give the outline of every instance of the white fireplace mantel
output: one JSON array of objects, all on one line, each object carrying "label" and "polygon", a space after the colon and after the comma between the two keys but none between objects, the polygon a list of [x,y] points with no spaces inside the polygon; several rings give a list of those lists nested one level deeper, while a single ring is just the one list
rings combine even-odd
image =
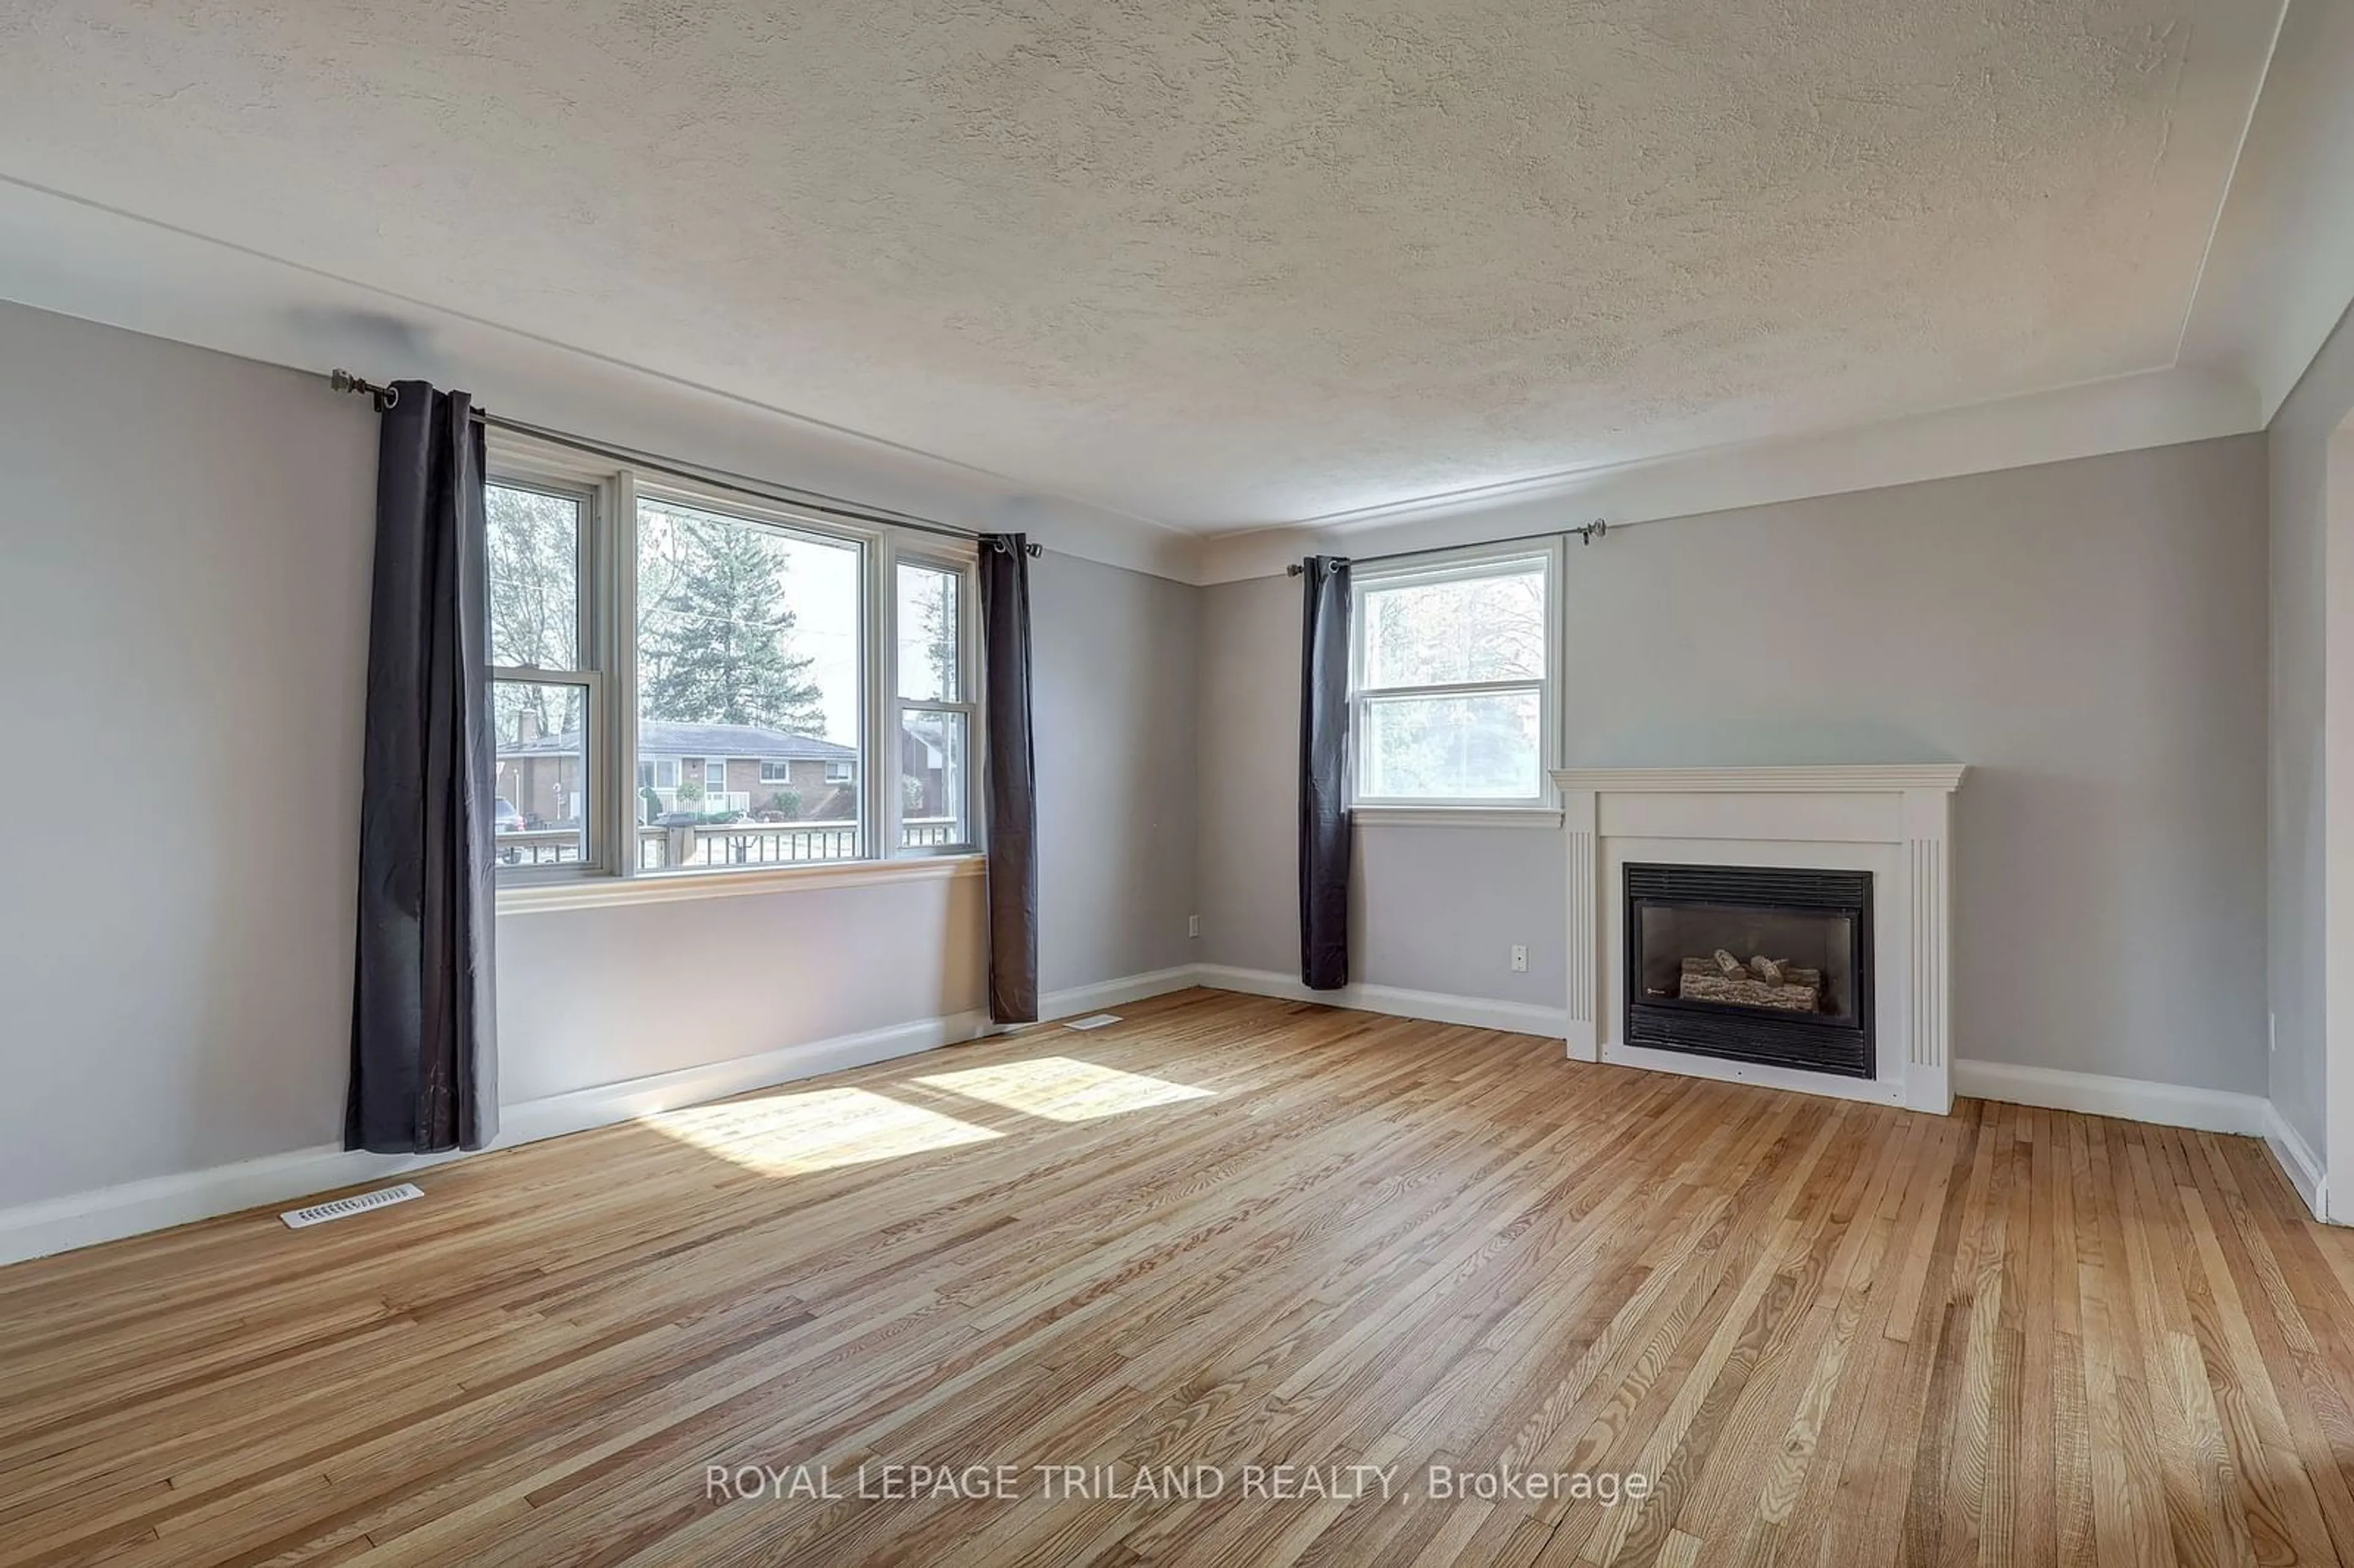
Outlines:
[{"label": "white fireplace mantel", "polygon": [[[1552,774],[1563,802],[1568,867],[1568,1054],[1574,1059],[1608,1062],[1901,1105],[1942,1115],[1950,1111],[1950,806],[1967,769],[1957,763],[1763,768],[1573,768]],[[1868,1081],[1629,1046],[1622,1041],[1625,907],[1619,869],[1628,861],[1830,867],[1870,871],[1874,878],[1875,1077]]]}]

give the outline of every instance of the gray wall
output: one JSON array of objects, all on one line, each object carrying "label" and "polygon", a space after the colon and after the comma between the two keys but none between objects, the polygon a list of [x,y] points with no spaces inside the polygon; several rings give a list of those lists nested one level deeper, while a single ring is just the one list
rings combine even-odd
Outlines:
[{"label": "gray wall", "polygon": [[1186,921],[1196,910],[1195,780],[1200,590],[1186,585],[1050,551],[1033,564],[1035,756],[1041,831],[1041,988],[1052,992],[1193,962]]},{"label": "gray wall", "polygon": [[[1568,761],[1594,767],[1959,759],[1975,767],[1956,802],[1956,1054],[2249,1092],[2264,1089],[2265,444],[2252,436],[1649,524],[1568,555],[1564,712]],[[1293,971],[1291,821],[1298,630],[1297,585],[1270,577],[1208,589],[1205,676],[1203,769],[1204,958],[1247,968]],[[1368,982],[1561,1005],[1558,835],[1516,830],[1361,828],[1363,925],[1353,978]],[[1507,948],[1532,943],[1532,972],[1510,974]]]},{"label": "gray wall", "polygon": [[12,306],[0,308],[0,1044],[12,1083],[0,1100],[0,1205],[328,1141],[340,1134],[349,978],[374,457],[370,418],[313,379]]},{"label": "gray wall", "polygon": [[[2330,549],[2330,444],[2354,407],[2354,325],[2341,324],[2276,416],[2267,436],[2270,468],[2271,634],[2269,867],[2270,993],[2275,1044],[2269,1072],[2269,1096],[2318,1158],[2332,1160],[2325,1138],[2327,960],[2324,865],[2331,846],[2325,828],[2329,788],[2354,788],[2327,765],[2329,684],[2327,681],[2328,608],[2335,601],[2340,618],[2354,617],[2354,609],[2328,577],[2349,573],[2345,544]],[[2354,544],[2354,520],[2340,519],[2337,538]],[[2337,495],[2340,506],[2354,506],[2354,494]],[[2354,480],[2354,464],[2340,483]]]},{"label": "gray wall", "polygon": [[1200,872],[1203,961],[1298,973],[1299,962],[1297,831],[1300,638],[1299,585],[1279,576],[1214,586],[1204,592],[1198,758]]},{"label": "gray wall", "polygon": [[[337,1141],[345,1078],[376,433],[365,403],[332,394],[318,377],[0,303],[0,726],[12,764],[0,779],[0,1044],[13,1076],[0,1105],[0,1207]],[[503,1096],[513,1102],[980,1007],[981,884],[963,880],[506,916],[498,925]],[[1193,889],[1193,588],[1051,555],[1035,564],[1044,984],[1069,988],[1185,961]]]},{"label": "gray wall", "polygon": [[497,922],[501,1097],[509,1104],[982,1008],[982,884],[976,878],[505,915]]}]

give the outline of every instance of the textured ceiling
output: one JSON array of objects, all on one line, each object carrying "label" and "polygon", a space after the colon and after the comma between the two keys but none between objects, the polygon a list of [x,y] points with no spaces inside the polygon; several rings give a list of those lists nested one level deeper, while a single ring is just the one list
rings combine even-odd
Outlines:
[{"label": "textured ceiling", "polygon": [[0,174],[1019,479],[1023,484],[1199,529],[1284,522],[1585,466],[1974,402],[2171,364],[2278,12],[2276,0],[1498,0],[1331,6],[1154,1],[762,5],[660,0],[184,0],[0,5]]}]

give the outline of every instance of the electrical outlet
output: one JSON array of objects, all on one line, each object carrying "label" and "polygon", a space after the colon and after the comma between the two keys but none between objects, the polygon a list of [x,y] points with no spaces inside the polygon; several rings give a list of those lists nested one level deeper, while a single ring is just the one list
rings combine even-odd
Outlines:
[{"label": "electrical outlet", "polygon": [[1511,969],[1516,972],[1525,972],[1528,969],[1528,948],[1524,945],[1513,945],[1511,948]]},{"label": "electrical outlet", "polygon": [[1188,926],[1188,933],[1189,938],[1198,938],[1201,934],[1201,923],[1199,915],[1189,916]]}]

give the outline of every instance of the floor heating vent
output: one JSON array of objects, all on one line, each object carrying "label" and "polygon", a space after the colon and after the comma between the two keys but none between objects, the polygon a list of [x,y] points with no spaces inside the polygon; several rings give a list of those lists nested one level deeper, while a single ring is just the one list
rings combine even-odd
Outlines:
[{"label": "floor heating vent", "polygon": [[302,1228],[424,1196],[421,1190],[411,1182],[400,1184],[283,1213],[280,1216],[288,1228]]},{"label": "floor heating vent", "polygon": [[1066,1022],[1065,1027],[1072,1030],[1082,1031],[1090,1031],[1109,1026],[1122,1021],[1119,1015],[1108,1013],[1098,1013]]}]

